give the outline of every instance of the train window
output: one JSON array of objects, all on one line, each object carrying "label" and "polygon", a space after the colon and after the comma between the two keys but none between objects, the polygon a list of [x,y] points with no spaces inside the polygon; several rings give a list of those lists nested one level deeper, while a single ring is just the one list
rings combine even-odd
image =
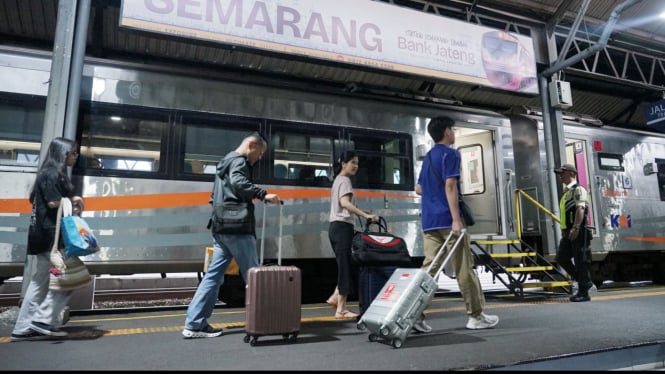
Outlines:
[{"label": "train window", "polygon": [[412,168],[410,160],[411,150],[409,136],[405,134],[385,133],[357,133],[351,130],[349,135],[350,147],[358,154],[359,162],[359,168],[356,175],[354,187],[363,188],[404,189],[412,189]]},{"label": "train window", "polygon": [[623,162],[623,156],[619,154],[602,153],[598,153],[599,168],[602,170],[619,171],[624,171]]},{"label": "train window", "polygon": [[88,113],[83,113],[80,119],[81,134],[80,154],[78,166],[89,169],[100,169],[143,173],[160,171],[160,166],[163,134],[168,128],[168,117],[164,115],[154,115],[150,118],[145,118],[146,114],[129,110],[109,111],[94,110]]},{"label": "train window", "polygon": [[333,144],[334,138],[330,135],[314,135],[283,129],[275,128],[272,132],[271,146],[272,144],[273,176],[276,180],[291,180],[306,184],[328,184],[332,179],[332,166]]},{"label": "train window", "polygon": [[187,123],[184,129],[184,160],[181,171],[188,174],[211,175],[215,173],[217,163],[229,152],[236,149],[246,136],[257,129],[237,128],[233,128],[229,122],[222,121],[221,124],[218,120],[215,125]]},{"label": "train window", "polygon": [[15,165],[38,166],[44,120],[45,104],[45,98],[35,98],[31,96],[23,95],[8,97],[0,96],[0,164],[7,165]]},{"label": "train window", "polygon": [[483,166],[483,151],[481,146],[476,144],[477,145],[467,145],[459,148],[459,150],[461,157],[460,173],[461,171],[460,189],[462,195],[485,193],[485,178]]}]

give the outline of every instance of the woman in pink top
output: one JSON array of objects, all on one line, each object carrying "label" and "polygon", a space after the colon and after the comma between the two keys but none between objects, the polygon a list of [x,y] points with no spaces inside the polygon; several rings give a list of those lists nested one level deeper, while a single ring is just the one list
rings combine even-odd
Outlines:
[{"label": "woman in pink top", "polygon": [[354,176],[358,170],[358,157],[354,151],[344,151],[335,164],[335,178],[332,186],[331,197],[331,206],[329,218],[329,239],[336,257],[338,269],[338,282],[334,293],[326,302],[336,308],[335,319],[356,319],[358,314],[348,310],[346,305],[348,295],[356,289],[357,279],[357,270],[351,259],[351,251],[354,232],[354,215],[376,222],[380,220],[378,216],[361,210],[355,206],[355,197],[350,177]]}]

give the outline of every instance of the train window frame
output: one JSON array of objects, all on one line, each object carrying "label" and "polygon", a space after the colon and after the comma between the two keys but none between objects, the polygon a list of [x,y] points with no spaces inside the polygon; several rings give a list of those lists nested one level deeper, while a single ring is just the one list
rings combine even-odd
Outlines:
[{"label": "train window frame", "polygon": [[[347,128],[344,132],[344,138],[347,143],[348,149],[354,150],[358,156],[359,160],[359,170],[354,179],[354,188],[367,189],[396,190],[404,190],[413,191],[415,187],[415,174],[412,136],[409,133],[380,130],[376,130],[353,128]],[[388,178],[388,173],[392,174],[393,181],[395,178],[395,171],[399,169],[399,174],[397,177],[400,181],[404,179],[404,183],[385,183],[385,180],[372,180],[370,173],[363,175],[362,169],[368,164],[372,165],[371,157],[380,159],[379,163],[386,167],[379,168],[378,170],[384,169],[384,177]],[[360,138],[364,139],[364,144],[381,144],[381,149],[368,149],[358,148]],[[387,143],[396,141],[398,151],[391,151],[383,148]],[[399,167],[387,165],[396,161]],[[393,158],[392,162],[388,162],[387,158]],[[367,180],[362,179],[363,176],[367,176]]]},{"label": "train window frame", "polygon": [[[23,124],[20,126],[21,134],[16,133],[12,136],[9,132],[4,130],[0,130],[0,140],[6,149],[0,149],[0,166],[5,167],[38,167],[42,140],[46,105],[46,97],[32,95],[0,93],[0,104],[5,104],[8,110],[23,111]],[[9,128],[15,130],[19,125],[14,123]],[[26,126],[32,130],[26,136]],[[7,119],[9,115],[2,115],[2,119]],[[25,161],[19,159],[26,158]]]},{"label": "train window frame", "polygon": [[[485,180],[484,159],[484,150],[481,144],[475,142],[474,144],[470,144],[459,147],[458,150],[460,153],[460,171],[462,175],[460,178],[460,192],[463,196],[476,195],[486,193],[487,185]],[[470,152],[477,151],[479,153],[479,157],[475,157],[473,158],[479,160],[477,170],[479,170],[481,174],[478,179],[480,180],[472,185],[468,184],[465,184],[465,182],[471,183],[470,177],[470,173],[466,172],[464,166],[470,164],[468,163],[474,160],[469,160],[467,156]],[[479,183],[480,185],[480,190],[470,190]]]},{"label": "train window frame", "polygon": [[[214,177],[214,173],[195,173],[186,171],[187,158],[189,153],[187,147],[188,135],[187,130],[193,128],[213,130],[217,128],[221,131],[232,131],[237,132],[240,136],[235,140],[230,142],[227,149],[223,149],[221,153],[214,162],[216,164],[228,153],[235,150],[240,143],[241,139],[254,132],[259,132],[265,137],[263,129],[263,121],[257,118],[240,116],[178,112],[176,116],[177,128],[175,139],[175,146],[174,175],[176,179],[189,180],[213,181]],[[265,179],[260,171],[260,167],[253,167],[253,181],[257,183],[263,182]]]},{"label": "train window frame", "polygon": [[[341,129],[333,125],[324,125],[313,123],[302,123],[271,120],[267,123],[270,129],[269,140],[269,148],[265,164],[267,169],[266,174],[269,178],[269,183],[277,185],[288,185],[322,187],[331,187],[334,177],[334,156],[341,133]],[[288,164],[284,165],[277,153],[281,150],[288,155],[291,151],[287,146],[281,143],[302,138],[304,148],[301,153],[304,153],[305,160],[283,160]],[[312,138],[316,138],[327,142],[328,149],[318,154],[312,154]],[[311,169],[314,175],[310,178],[305,178],[300,174],[307,169]],[[280,178],[275,175],[278,170],[286,173],[284,178]],[[274,136],[287,134],[277,142]],[[317,157],[319,161],[311,161],[311,157]],[[328,158],[324,162],[322,158]],[[291,173],[294,177],[290,178]]]},{"label": "train window frame", "polygon": [[623,159],[623,155],[610,153],[599,152],[597,153],[598,159],[598,165],[600,170],[615,171],[622,172],[626,170],[623,165],[624,161]]},{"label": "train window frame", "polygon": [[[170,144],[170,130],[173,119],[173,111],[156,108],[149,110],[143,107],[95,102],[91,102],[80,106],[77,128],[77,140],[79,148],[79,158],[73,169],[73,174],[78,175],[103,176],[138,178],[151,179],[168,179],[169,159],[168,145]],[[117,121],[113,117],[135,121],[148,121],[159,124],[158,133],[159,144],[152,152],[158,152],[158,167],[153,170],[145,170],[110,168],[104,167],[103,160],[113,160],[118,158],[113,156],[105,157],[92,157],[86,153],[85,147],[89,147],[85,139],[90,137],[85,132],[90,130],[89,122],[92,116],[101,117],[109,117],[110,121]],[[92,158],[100,162],[101,167],[92,167],[87,164]],[[150,161],[154,164],[155,160],[144,157],[136,156],[135,161]],[[110,149],[123,149],[109,146]]]}]

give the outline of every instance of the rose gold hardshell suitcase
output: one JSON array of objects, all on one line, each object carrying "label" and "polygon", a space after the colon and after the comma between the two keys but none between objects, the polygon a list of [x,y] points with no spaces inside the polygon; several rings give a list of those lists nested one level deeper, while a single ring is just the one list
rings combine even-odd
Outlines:
[{"label": "rose gold hardshell suitcase", "polygon": [[[260,336],[275,335],[282,335],[285,340],[295,342],[300,329],[301,321],[301,270],[294,266],[281,266],[282,207],[280,203],[279,210],[278,266],[261,266],[250,268],[247,273],[246,300],[245,310],[246,316],[244,341],[254,347]],[[266,211],[266,207],[264,206],[260,264],[263,263]]]},{"label": "rose gold hardshell suitcase", "polygon": [[[417,320],[433,299],[434,294],[438,288],[437,282],[429,273],[433,265],[445,251],[440,250],[428,269],[397,268],[362,316],[357,324],[358,329],[368,329],[370,333],[368,339],[373,342],[382,339],[389,341],[394,348],[400,348]],[[437,273],[441,271],[459,245],[466,232],[464,228],[455,242],[452,249],[441,264]],[[446,247],[452,237],[452,231],[442,246]]]}]

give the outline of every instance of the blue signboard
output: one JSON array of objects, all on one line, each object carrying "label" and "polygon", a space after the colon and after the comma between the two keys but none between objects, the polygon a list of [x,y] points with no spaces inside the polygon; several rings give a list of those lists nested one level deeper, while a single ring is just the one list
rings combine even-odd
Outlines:
[{"label": "blue signboard", "polygon": [[647,126],[660,131],[665,131],[665,99],[652,103],[646,107],[645,115],[646,121]]}]

